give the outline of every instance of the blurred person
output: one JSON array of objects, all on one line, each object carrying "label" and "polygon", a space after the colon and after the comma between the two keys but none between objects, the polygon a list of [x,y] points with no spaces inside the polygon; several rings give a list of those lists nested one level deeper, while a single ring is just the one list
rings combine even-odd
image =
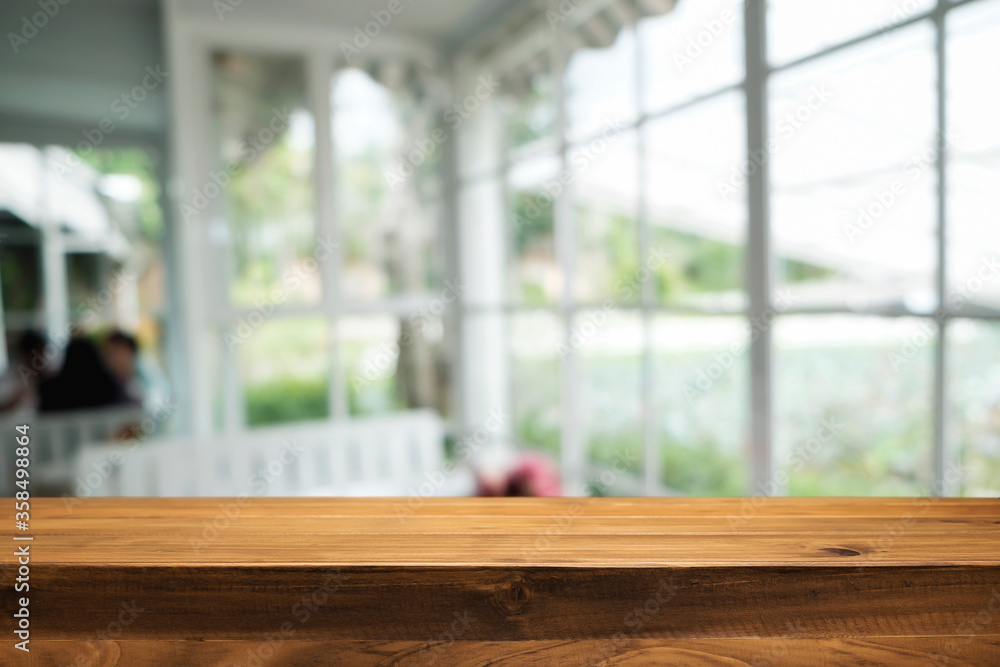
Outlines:
[{"label": "blurred person", "polygon": [[139,346],[135,337],[121,330],[114,330],[105,337],[102,348],[103,355],[107,366],[124,390],[130,401],[141,404],[145,394],[138,370],[138,360]]},{"label": "blurred person", "polygon": [[169,387],[165,377],[153,356],[143,353],[136,337],[124,331],[116,329],[108,333],[103,342],[102,349],[107,366],[124,388],[130,401],[151,411],[164,404],[169,396]]},{"label": "blurred person", "polygon": [[44,351],[47,341],[43,334],[29,329],[20,336],[10,356],[8,367],[0,379],[0,412],[9,412],[34,411],[39,406],[38,387],[51,373],[45,359]]},{"label": "blurred person", "polygon": [[95,345],[87,338],[74,338],[68,343],[62,367],[55,376],[42,382],[39,387],[39,412],[67,411],[118,406],[134,405],[121,383],[108,368]]}]

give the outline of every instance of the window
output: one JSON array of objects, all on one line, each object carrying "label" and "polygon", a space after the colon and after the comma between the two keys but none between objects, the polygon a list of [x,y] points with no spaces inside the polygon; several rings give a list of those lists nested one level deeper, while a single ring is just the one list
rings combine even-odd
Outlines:
[{"label": "window", "polygon": [[207,226],[215,257],[215,309],[218,367],[215,391],[216,426],[222,429],[428,407],[448,413],[447,305],[455,301],[457,288],[445,281],[441,229],[440,143],[432,134],[443,110],[424,73],[414,64],[372,62],[365,69],[344,65],[332,66],[326,88],[318,92],[305,56],[219,51],[212,56],[212,176],[199,192],[204,199],[196,217]]},{"label": "window", "polygon": [[765,3],[680,3],[668,14],[616,17],[607,3],[584,4],[554,28],[546,49],[528,37],[479,63],[502,71],[499,113],[474,117],[459,155],[461,274],[470,281],[463,317],[469,427],[491,402],[509,396],[514,441],[558,456],[571,493],[724,495],[788,493],[798,495],[998,494],[997,424],[1000,419],[1000,374],[988,362],[1000,322],[1000,276],[997,240],[1000,99],[982,77],[1000,58],[1000,0],[829,3],[775,0]]}]

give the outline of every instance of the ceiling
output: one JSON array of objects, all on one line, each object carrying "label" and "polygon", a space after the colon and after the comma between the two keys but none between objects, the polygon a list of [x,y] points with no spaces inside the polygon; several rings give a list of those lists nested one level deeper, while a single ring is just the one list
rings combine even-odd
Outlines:
[{"label": "ceiling", "polygon": [[[163,49],[161,3],[167,0],[89,0],[59,5],[59,12],[15,53],[8,47],[0,56],[0,142],[56,143],[73,146],[108,117],[115,122],[115,129],[101,138],[108,144],[141,142],[156,145],[162,141],[167,114],[165,86],[157,86],[123,118],[120,105],[112,107],[122,94],[142,82],[148,66],[166,65]],[[493,25],[507,12],[532,0],[400,0],[403,8],[390,26],[401,35],[423,41],[446,55]],[[385,10],[391,0],[228,0],[234,11],[225,15],[227,23],[240,21],[338,27],[352,30],[372,20],[372,11]],[[23,3],[1,2],[0,23],[1,33],[20,32],[26,9]],[[217,22],[216,3],[210,0],[172,0],[185,15]]]},{"label": "ceiling", "polygon": [[[431,43],[445,52],[453,50],[481,32],[515,7],[526,4],[531,0],[398,0],[403,8],[393,19],[392,28],[404,34]],[[373,20],[371,12],[385,11],[391,0],[243,0],[237,4],[232,2],[235,10],[225,15],[225,20],[275,21],[345,27],[351,30]],[[214,3],[204,0],[176,0],[186,14],[218,19]],[[106,2],[121,2],[124,0],[102,0]]]}]

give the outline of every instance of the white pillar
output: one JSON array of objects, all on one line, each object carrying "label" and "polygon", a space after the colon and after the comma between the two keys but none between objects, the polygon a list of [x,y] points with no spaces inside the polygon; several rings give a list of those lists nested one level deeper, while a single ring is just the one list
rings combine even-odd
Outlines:
[{"label": "white pillar", "polygon": [[[503,310],[506,273],[506,236],[503,184],[499,178],[502,120],[498,104],[499,90],[481,101],[474,94],[482,76],[488,76],[467,59],[456,65],[455,103],[462,105],[468,100],[469,106],[459,108],[462,124],[456,128],[456,169],[459,181],[458,230],[458,257],[460,282],[463,292],[461,300],[462,331],[460,373],[461,423],[467,432],[482,427],[490,415],[499,409],[506,415],[510,415],[510,404],[505,316]],[[508,437],[513,427],[508,419],[498,437]]]}]

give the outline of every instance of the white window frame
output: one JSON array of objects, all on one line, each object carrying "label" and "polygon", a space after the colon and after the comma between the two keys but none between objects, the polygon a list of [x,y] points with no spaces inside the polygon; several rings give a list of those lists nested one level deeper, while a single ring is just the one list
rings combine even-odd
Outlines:
[{"label": "white window frame", "polygon": [[[768,63],[766,3],[761,0],[745,2],[744,37],[746,70],[744,80],[650,114],[640,108],[636,119],[624,128],[639,132],[639,170],[643,170],[643,130],[647,123],[739,89],[745,91],[747,154],[764,153],[768,142],[769,114],[768,84],[772,75],[922,22],[932,22],[936,36],[937,94],[937,276],[935,286],[941,307],[936,313],[866,310],[864,317],[905,317],[930,322],[938,331],[933,364],[933,400],[927,409],[933,412],[933,495],[948,496],[956,491],[954,476],[947,474],[957,457],[947,443],[947,352],[949,324],[956,319],[974,319],[1000,322],[1000,314],[959,312],[948,304],[946,224],[947,198],[947,116],[946,17],[951,11],[980,0],[938,0],[933,8],[886,27],[840,42],[778,66]],[[773,326],[764,327],[750,346],[749,494],[771,495],[775,470],[773,446]],[[741,315],[749,320],[780,311],[774,301],[773,278],[774,257],[771,246],[769,165],[767,161],[747,179],[746,291],[749,305]],[[473,72],[506,71],[525,59],[540,41],[550,40],[558,119],[556,133],[563,170],[568,167],[563,78],[569,53],[563,29],[552,31],[544,20],[509,37],[507,45],[483,59],[470,50],[461,62],[470,81]],[[569,493],[584,493],[586,486],[585,446],[578,429],[578,361],[569,353],[562,363],[561,469]],[[652,304],[647,285],[641,306],[621,305],[622,312],[640,312],[646,329],[642,382],[644,470],[643,483],[646,495],[659,495],[661,488],[655,417],[651,401],[653,376],[648,330],[650,313],[691,313],[668,305]],[[555,203],[557,258],[565,276],[573,276],[572,194],[568,189]],[[506,153],[495,157],[493,167],[485,170],[459,162],[458,175],[460,193],[494,180],[502,190],[511,164]],[[540,307],[518,307],[502,297],[475,302],[462,301],[462,322],[492,312],[506,319],[511,313],[538,311]],[[561,304],[545,309],[561,318],[568,349],[573,331],[573,317],[583,305],[575,303],[571,287],[566,288]],[[856,313],[845,309],[793,308],[780,308],[781,316]],[[648,221],[640,202],[639,226],[640,256],[645,256]],[[476,341],[466,339],[466,363],[484,356]],[[473,394],[463,397],[484,412],[486,405]],[[642,56],[641,36],[637,32],[635,42],[639,70]],[[637,75],[636,99],[642,100],[642,78]],[[476,419],[466,415],[466,429],[476,427]],[[473,274],[466,264],[461,272],[468,278]],[[467,225],[459,224],[459,232],[468,235]]]}]

